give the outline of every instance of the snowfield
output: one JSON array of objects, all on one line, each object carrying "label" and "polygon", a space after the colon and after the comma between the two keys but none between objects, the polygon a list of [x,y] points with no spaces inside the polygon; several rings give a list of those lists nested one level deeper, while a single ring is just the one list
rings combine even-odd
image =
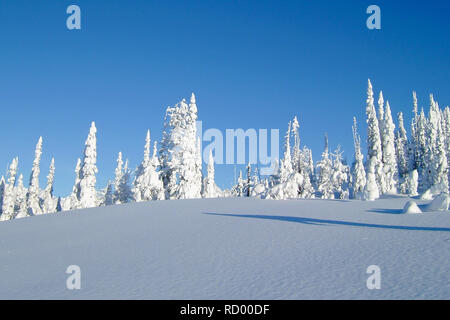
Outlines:
[{"label": "snowfield", "polygon": [[[102,207],[44,215],[0,223],[0,299],[6,299],[450,299],[449,271],[450,253],[450,212],[425,212],[421,214],[402,214],[402,209],[409,198],[398,196],[370,202],[346,200],[266,200],[242,198],[154,201]],[[81,290],[68,290],[66,286],[68,265],[78,265],[81,269]],[[369,275],[366,271],[369,265],[378,265],[381,271],[381,289],[369,290],[365,284]],[[430,201],[416,200],[421,208]]]}]

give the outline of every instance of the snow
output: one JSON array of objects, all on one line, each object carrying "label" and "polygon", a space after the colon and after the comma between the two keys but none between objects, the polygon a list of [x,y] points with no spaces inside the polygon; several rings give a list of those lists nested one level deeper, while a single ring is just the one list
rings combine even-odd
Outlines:
[{"label": "snow", "polygon": [[415,214],[422,213],[421,209],[417,206],[416,202],[409,200],[405,205],[403,209],[403,213]]},{"label": "snow", "polygon": [[[295,200],[263,200],[252,198],[227,198],[158,201],[132,203],[43,215],[0,223],[0,299],[271,299],[450,299],[448,263],[450,259],[450,216],[448,212],[436,212],[420,215],[401,214],[403,205],[409,198],[404,196],[384,197],[375,201],[303,199]],[[66,290],[66,268],[72,264],[81,267],[81,290]],[[381,272],[381,289],[369,290],[365,284],[370,275],[365,272],[370,265],[379,265]],[[417,200],[421,207],[426,202]]]},{"label": "snow", "polygon": [[426,211],[444,211],[448,210],[449,204],[450,199],[448,194],[444,193],[442,193],[434,198],[425,208]]}]

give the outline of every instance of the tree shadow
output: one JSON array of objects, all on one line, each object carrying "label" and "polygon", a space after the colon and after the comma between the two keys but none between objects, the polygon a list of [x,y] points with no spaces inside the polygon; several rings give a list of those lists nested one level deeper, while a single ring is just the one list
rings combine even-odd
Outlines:
[{"label": "tree shadow", "polygon": [[355,222],[344,221],[334,220],[330,220],[311,218],[301,217],[285,216],[263,215],[251,215],[235,214],[215,213],[205,212],[201,214],[227,217],[260,219],[282,221],[290,222],[299,223],[310,225],[318,225],[322,226],[333,225],[340,225],[358,227],[371,228],[388,229],[403,230],[426,231],[439,231],[450,232],[450,228],[434,227],[424,227],[408,226],[390,225],[374,224]]},{"label": "tree shadow", "polygon": [[382,208],[378,209],[374,209],[366,210],[366,212],[382,213],[387,214],[403,214],[403,210],[401,209],[385,209]]}]

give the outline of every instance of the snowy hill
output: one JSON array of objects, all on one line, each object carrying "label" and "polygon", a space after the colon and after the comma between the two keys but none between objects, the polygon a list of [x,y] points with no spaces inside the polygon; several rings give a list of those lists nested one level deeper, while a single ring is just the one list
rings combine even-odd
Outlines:
[{"label": "snowy hill", "polygon": [[[122,299],[338,299],[344,298],[377,299],[449,299],[450,215],[449,211],[418,214],[401,214],[401,209],[409,198],[398,197],[370,202],[330,200],[264,200],[244,198],[154,201],[96,208],[51,214],[0,223],[0,299],[24,298],[89,299],[103,298]],[[69,265],[78,265],[81,269],[81,290],[66,289],[66,270]],[[370,275],[365,272],[369,265],[379,265],[381,272],[381,289],[369,290],[365,284]]]}]

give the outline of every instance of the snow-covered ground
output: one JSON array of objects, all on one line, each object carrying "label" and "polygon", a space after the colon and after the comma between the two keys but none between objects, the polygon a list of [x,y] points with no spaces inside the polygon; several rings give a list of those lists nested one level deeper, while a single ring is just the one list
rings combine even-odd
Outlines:
[{"label": "snow-covered ground", "polygon": [[[450,212],[427,212],[420,214],[401,214],[403,207],[408,199],[402,196],[374,201],[305,200],[213,199],[153,201],[51,214],[0,223],[0,299],[38,299],[45,298],[68,299],[124,299],[418,299],[450,299]],[[81,290],[66,289],[66,270],[69,265],[78,265],[81,269]],[[381,289],[368,290],[366,268],[371,265],[378,265],[381,271]],[[430,201],[417,201],[422,205]]]}]

